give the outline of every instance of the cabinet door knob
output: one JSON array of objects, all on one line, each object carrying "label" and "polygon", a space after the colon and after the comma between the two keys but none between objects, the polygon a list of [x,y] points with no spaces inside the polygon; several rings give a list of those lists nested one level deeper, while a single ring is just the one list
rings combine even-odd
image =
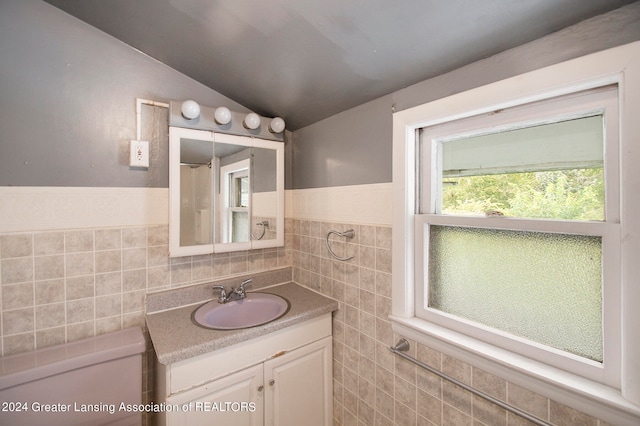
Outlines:
[{"label": "cabinet door knob", "polygon": [[264,387],[265,386],[261,385],[260,386],[259,385],[257,389],[259,392],[263,391]]},{"label": "cabinet door knob", "polygon": [[275,384],[275,380],[274,379],[270,379],[268,383],[270,385],[268,386],[273,386]]}]

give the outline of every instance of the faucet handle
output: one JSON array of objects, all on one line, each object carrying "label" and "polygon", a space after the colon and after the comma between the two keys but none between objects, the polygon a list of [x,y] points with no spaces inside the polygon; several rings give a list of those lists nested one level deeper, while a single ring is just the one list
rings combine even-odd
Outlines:
[{"label": "faucet handle", "polygon": [[225,287],[221,285],[215,285],[211,287],[214,290],[219,289],[220,291],[220,295],[218,299],[218,302],[221,303],[226,303],[227,299],[227,293]]},{"label": "faucet handle", "polygon": [[252,279],[247,279],[243,280],[238,288],[233,290],[238,296],[241,299],[245,298],[246,296],[245,286],[250,284],[252,281]]}]

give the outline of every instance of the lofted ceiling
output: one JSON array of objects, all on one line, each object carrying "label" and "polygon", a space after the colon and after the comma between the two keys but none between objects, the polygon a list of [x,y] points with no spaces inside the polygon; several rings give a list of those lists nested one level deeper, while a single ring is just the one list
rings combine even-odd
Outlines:
[{"label": "lofted ceiling", "polygon": [[294,130],[381,96],[541,37],[586,19],[635,1],[633,0],[269,0],[44,0],[264,116],[283,116],[289,130]]}]

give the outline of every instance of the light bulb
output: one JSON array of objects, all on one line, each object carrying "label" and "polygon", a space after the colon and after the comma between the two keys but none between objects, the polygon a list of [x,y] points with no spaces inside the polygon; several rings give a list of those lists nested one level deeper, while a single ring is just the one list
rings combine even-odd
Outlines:
[{"label": "light bulb", "polygon": [[229,109],[225,107],[219,107],[215,109],[214,117],[217,124],[223,125],[228,124],[231,120],[231,113]]},{"label": "light bulb", "polygon": [[182,115],[188,120],[192,120],[200,116],[200,107],[198,103],[192,100],[187,100],[182,103],[181,110]]},{"label": "light bulb", "polygon": [[281,133],[285,128],[285,121],[280,117],[276,117],[271,120],[269,128],[272,133]]},{"label": "light bulb", "polygon": [[244,122],[245,127],[252,130],[257,129],[260,125],[260,117],[255,113],[250,113],[245,117]]}]

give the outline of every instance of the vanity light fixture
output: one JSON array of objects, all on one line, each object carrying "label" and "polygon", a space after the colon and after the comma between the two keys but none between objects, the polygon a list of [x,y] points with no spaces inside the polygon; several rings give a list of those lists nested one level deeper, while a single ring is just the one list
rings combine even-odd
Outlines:
[{"label": "vanity light fixture", "polygon": [[200,116],[200,107],[198,103],[192,100],[187,100],[182,103],[181,110],[183,117],[189,120],[192,120]]},{"label": "vanity light fixture", "polygon": [[215,122],[220,125],[224,125],[229,123],[230,122],[232,117],[231,114],[230,110],[226,107],[219,107],[215,109],[214,116]]},{"label": "vanity light fixture", "polygon": [[269,127],[270,132],[275,133],[281,133],[285,128],[285,121],[280,117],[276,117],[271,120]]},{"label": "vanity light fixture", "polygon": [[244,126],[248,129],[254,130],[258,128],[260,125],[260,118],[257,114],[252,112],[252,113],[247,114],[244,120]]}]

